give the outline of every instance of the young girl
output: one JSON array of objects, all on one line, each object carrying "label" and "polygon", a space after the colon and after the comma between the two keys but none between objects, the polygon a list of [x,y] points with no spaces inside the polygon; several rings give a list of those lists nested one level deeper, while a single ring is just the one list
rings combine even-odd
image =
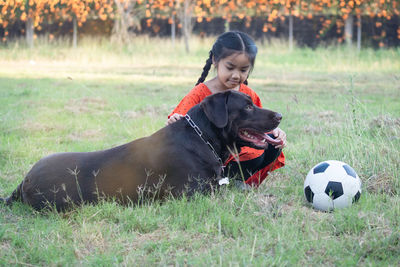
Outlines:
[{"label": "young girl", "polygon": [[[229,31],[219,36],[213,46],[196,86],[186,95],[168,117],[168,124],[172,123],[180,119],[187,113],[190,108],[199,103],[207,96],[219,92],[227,90],[234,90],[242,92],[250,96],[255,105],[262,107],[260,99],[256,93],[247,86],[247,79],[254,65],[257,52],[257,48],[254,42],[247,34],[237,31]],[[248,147],[242,147],[238,157],[239,161],[238,163],[232,155],[226,162],[225,175],[231,178],[236,176],[236,179],[244,180],[246,184],[257,186],[266,178],[269,172],[281,167],[285,165],[285,158],[281,150],[286,144],[286,133],[278,128],[269,134],[282,142],[280,145],[274,147],[270,144],[265,150],[259,150]],[[206,78],[212,65],[216,68],[217,75],[212,79],[205,81]]]}]

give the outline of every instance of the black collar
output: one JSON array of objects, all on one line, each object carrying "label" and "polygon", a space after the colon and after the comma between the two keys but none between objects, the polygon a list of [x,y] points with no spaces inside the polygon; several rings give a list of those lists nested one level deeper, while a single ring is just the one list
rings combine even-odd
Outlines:
[{"label": "black collar", "polygon": [[[195,131],[201,139],[210,149],[216,159],[219,163],[221,167],[221,168],[223,172],[223,164],[222,160],[210,142],[211,141],[207,141],[202,137],[205,136],[205,135],[195,123],[187,113],[185,116],[186,121],[189,123],[189,124]],[[206,139],[208,139],[207,137]]]}]

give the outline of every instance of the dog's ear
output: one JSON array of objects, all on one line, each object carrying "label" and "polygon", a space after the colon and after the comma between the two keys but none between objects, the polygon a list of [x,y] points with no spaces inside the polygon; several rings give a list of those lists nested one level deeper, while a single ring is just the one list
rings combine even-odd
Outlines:
[{"label": "dog's ear", "polygon": [[228,111],[227,102],[228,96],[230,92],[228,90],[227,92],[223,92],[214,94],[207,97],[200,103],[200,107],[202,108],[205,113],[207,117],[216,127],[221,128],[225,127],[228,123]]}]

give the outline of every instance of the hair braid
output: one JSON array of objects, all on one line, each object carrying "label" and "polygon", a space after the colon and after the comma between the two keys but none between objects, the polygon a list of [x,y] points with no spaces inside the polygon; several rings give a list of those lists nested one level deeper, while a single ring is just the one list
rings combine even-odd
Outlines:
[{"label": "hair braid", "polygon": [[208,75],[210,69],[212,65],[213,57],[213,53],[211,50],[209,53],[209,57],[206,62],[205,66],[203,67],[203,71],[201,75],[196,84],[197,86],[200,83],[204,82],[204,81]]}]

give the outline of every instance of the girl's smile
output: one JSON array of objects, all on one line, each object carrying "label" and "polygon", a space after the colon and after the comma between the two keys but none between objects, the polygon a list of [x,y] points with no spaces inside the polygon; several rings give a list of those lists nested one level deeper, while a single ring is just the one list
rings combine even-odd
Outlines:
[{"label": "girl's smile", "polygon": [[217,91],[222,91],[230,89],[237,90],[239,89],[240,84],[244,82],[247,78],[249,74],[251,67],[251,63],[248,57],[245,53],[238,52],[224,58],[219,61],[216,65],[217,73],[217,77],[211,80],[212,84],[211,87]]}]

